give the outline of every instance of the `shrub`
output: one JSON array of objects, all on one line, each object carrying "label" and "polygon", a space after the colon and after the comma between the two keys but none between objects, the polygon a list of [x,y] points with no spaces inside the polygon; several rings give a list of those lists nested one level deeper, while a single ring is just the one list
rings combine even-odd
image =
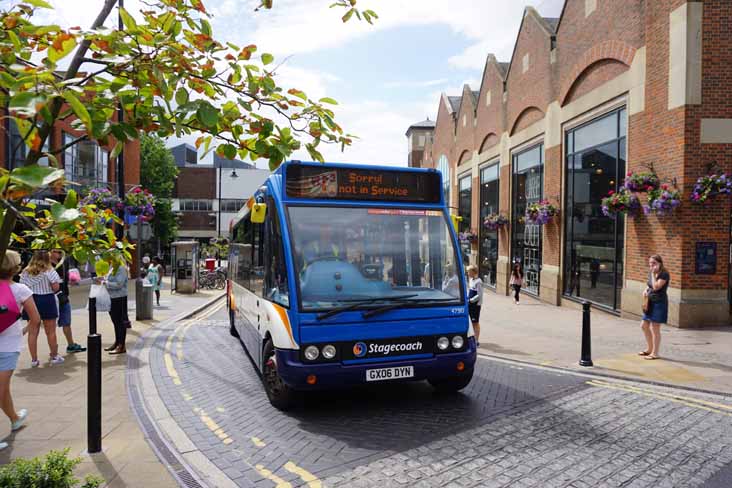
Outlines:
[{"label": "shrub", "polygon": [[[80,481],[74,477],[73,471],[76,466],[81,463],[81,458],[68,459],[69,448],[62,451],[51,450],[44,458],[37,457],[29,460],[20,458],[14,460],[9,464],[0,468],[0,487],[7,488],[77,488]],[[101,478],[90,475],[84,479],[83,484],[78,488],[97,488],[105,481]]]}]

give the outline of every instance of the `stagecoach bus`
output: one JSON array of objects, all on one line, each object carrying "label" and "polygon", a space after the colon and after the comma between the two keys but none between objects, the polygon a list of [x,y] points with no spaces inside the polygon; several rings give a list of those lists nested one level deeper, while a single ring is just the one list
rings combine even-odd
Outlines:
[{"label": "stagecoach bus", "polygon": [[368,383],[426,380],[438,391],[458,391],[471,381],[476,357],[476,344],[468,316],[465,283],[455,232],[443,197],[441,174],[433,169],[403,168],[291,161],[278,168],[252,196],[232,224],[227,299],[232,335],[240,340],[261,376],[270,403],[283,410],[291,406],[298,392]]}]

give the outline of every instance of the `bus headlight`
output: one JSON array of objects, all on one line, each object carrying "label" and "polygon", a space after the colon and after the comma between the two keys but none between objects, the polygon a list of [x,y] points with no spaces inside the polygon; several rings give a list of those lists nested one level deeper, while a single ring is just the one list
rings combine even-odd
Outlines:
[{"label": "bus headlight", "polygon": [[319,355],[319,351],[317,347],[313,345],[306,347],[304,355],[306,359],[310,361],[313,361],[317,359]]},{"label": "bus headlight", "polygon": [[324,358],[329,360],[334,358],[336,355],[336,351],[337,353],[335,346],[329,344],[329,345],[324,346],[322,350],[322,354]]},{"label": "bus headlight", "polygon": [[459,336],[454,336],[451,343],[453,348],[456,349],[460,349],[464,346],[464,341],[463,337]]},{"label": "bus headlight", "polygon": [[437,341],[437,345],[438,349],[443,350],[443,351],[447,349],[448,349],[450,342],[447,337],[440,337]]}]

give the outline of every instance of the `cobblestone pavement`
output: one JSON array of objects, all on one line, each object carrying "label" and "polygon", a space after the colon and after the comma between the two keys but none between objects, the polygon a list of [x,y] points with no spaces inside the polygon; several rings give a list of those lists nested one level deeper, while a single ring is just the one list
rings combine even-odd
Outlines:
[{"label": "cobblestone pavement", "polygon": [[389,487],[393,486],[436,487],[692,487],[697,486],[729,488],[732,469],[732,398],[709,396],[627,382],[610,381],[480,358],[472,384],[460,395],[438,396],[425,384],[384,385],[308,396],[298,410],[285,414],[270,407],[257,374],[239,342],[230,336],[224,310],[207,319],[184,323],[160,333],[152,343],[149,359],[156,389],[174,420],[204,457],[236,485],[286,488],[300,486]]}]

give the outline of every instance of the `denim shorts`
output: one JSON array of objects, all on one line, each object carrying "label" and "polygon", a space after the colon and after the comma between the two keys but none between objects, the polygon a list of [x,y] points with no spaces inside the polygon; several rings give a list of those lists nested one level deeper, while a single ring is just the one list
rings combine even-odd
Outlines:
[{"label": "denim shorts", "polygon": [[59,309],[58,326],[60,327],[71,326],[71,307],[70,302],[66,302],[65,304],[59,305]]},{"label": "denim shorts", "polygon": [[17,366],[18,359],[20,354],[19,352],[0,352],[0,371],[8,371],[15,370]]}]

